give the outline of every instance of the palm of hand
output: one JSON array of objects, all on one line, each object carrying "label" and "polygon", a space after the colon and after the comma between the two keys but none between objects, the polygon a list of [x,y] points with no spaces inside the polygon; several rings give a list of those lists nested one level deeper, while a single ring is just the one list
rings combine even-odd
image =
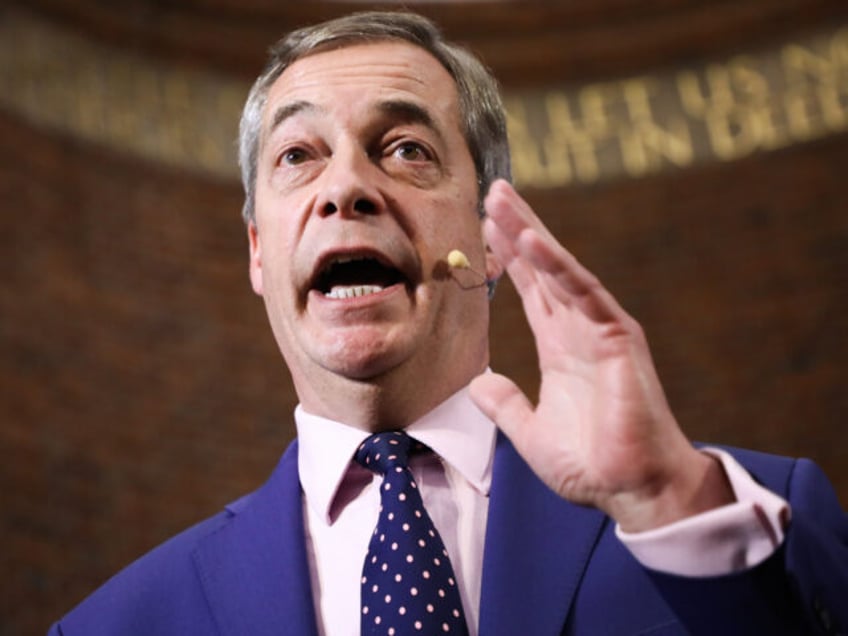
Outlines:
[{"label": "palm of hand", "polygon": [[586,269],[551,236],[525,203],[506,184],[495,184],[487,201],[487,238],[495,256],[504,264],[517,289],[536,340],[542,379],[538,404],[534,407],[513,382],[494,373],[475,378],[471,392],[476,402],[498,424],[542,480],[561,496],[579,504],[593,505],[611,513],[618,499],[651,493],[672,476],[691,447],[676,425],[656,374],[642,329]]}]

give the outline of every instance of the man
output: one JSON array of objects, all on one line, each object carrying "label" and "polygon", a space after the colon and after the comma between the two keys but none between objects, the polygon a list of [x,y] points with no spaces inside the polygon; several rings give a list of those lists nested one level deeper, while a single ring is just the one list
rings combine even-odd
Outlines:
[{"label": "man", "polygon": [[[378,432],[403,431],[433,450],[410,457],[411,475],[439,535],[457,600],[454,615],[470,634],[833,634],[848,628],[848,524],[823,476],[809,463],[739,451],[697,450],[684,438],[665,400],[640,327],[546,229],[510,185],[504,117],[494,82],[474,58],[444,42],[429,21],[413,15],[369,12],[294,32],[276,46],[268,66],[251,91],[242,119],[241,148],[252,287],[265,301],[270,323],[299,397],[297,438],[266,486],[132,564],[53,627],[52,634],[315,634],[408,633],[394,626],[408,611],[392,594],[369,606],[369,560],[382,528],[390,482],[356,463]],[[505,269],[518,290],[537,343],[543,384],[535,407],[507,377],[488,372],[488,287]],[[470,269],[452,271],[446,257],[455,248],[465,253]],[[432,566],[405,593],[416,597]],[[423,630],[417,618],[408,630]]]}]

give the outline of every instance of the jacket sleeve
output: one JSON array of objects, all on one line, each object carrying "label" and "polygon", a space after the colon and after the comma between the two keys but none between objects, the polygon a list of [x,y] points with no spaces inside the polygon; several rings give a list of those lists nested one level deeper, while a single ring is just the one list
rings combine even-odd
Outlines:
[{"label": "jacket sleeve", "polygon": [[[693,635],[712,634],[829,635],[848,634],[848,518],[842,510],[832,487],[820,469],[807,459],[794,461],[788,478],[779,484],[768,475],[762,482],[788,500],[792,508],[792,518],[782,546],[768,559],[754,568],[733,575],[708,578],[689,578],[649,571],[649,575],[664,598]],[[757,469],[753,467],[751,473],[758,479]]]}]

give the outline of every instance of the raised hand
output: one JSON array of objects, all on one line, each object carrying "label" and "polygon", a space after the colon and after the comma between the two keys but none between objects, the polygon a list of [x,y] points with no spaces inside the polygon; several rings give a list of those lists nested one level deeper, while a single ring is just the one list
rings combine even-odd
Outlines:
[{"label": "raised hand", "polygon": [[626,532],[650,529],[731,501],[733,496],[718,463],[694,449],[680,430],[666,400],[641,327],[588,270],[554,238],[531,209],[506,181],[494,182],[486,199],[485,236],[496,258],[504,265],[520,296],[536,343],[541,373],[540,401],[534,406],[512,381],[498,374],[484,374],[473,381],[470,394],[481,409],[494,420],[541,479],[560,496],[576,503],[598,507],[615,519]]}]

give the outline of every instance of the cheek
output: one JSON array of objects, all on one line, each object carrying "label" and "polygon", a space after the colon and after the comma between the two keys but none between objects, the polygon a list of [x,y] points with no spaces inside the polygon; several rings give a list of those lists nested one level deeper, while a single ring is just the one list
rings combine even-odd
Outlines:
[{"label": "cheek", "polygon": [[[292,289],[292,276],[293,272],[292,253],[289,241],[280,228],[266,222],[261,227],[261,250],[258,265],[263,293],[266,297],[274,297],[274,304],[287,303],[288,291]],[[252,281],[258,278],[252,273]]]},{"label": "cheek", "polygon": [[439,197],[431,203],[430,208],[433,212],[422,221],[422,227],[428,231],[429,235],[446,243],[468,242],[476,239],[481,235],[476,203],[476,197],[471,197],[461,191],[455,191],[446,196]]},{"label": "cheek", "polygon": [[466,212],[455,211],[454,214],[458,215],[462,214],[462,218],[445,219],[433,229],[433,244],[439,251],[437,258],[446,259],[450,251],[456,249],[461,251],[470,259],[472,267],[482,266],[481,260],[484,249],[484,241],[480,224],[475,214],[473,218]]},{"label": "cheek", "polygon": [[266,287],[272,279],[277,285],[292,277],[292,272],[296,269],[297,257],[304,250],[298,248],[303,239],[305,214],[303,210],[307,209],[308,201],[291,197],[283,197],[271,192],[266,188],[261,188],[257,195],[257,209],[258,231],[261,247],[262,263]]}]

